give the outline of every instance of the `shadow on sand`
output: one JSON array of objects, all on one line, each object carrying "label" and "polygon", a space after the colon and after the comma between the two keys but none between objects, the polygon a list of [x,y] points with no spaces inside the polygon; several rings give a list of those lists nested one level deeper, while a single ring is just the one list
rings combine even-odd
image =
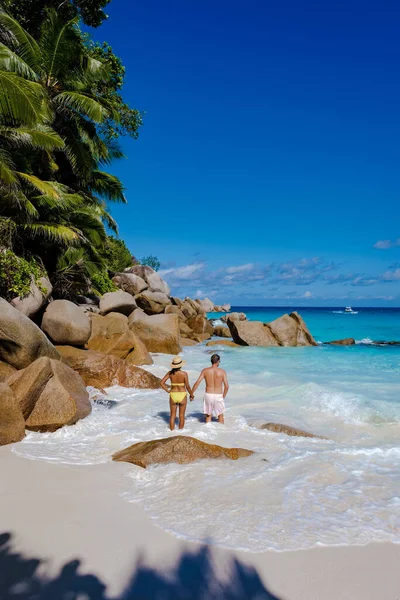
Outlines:
[{"label": "shadow on sand", "polygon": [[49,578],[38,571],[42,560],[28,558],[12,550],[12,542],[10,533],[2,533],[0,537],[0,600],[209,600],[280,600],[265,588],[256,571],[234,560],[231,566],[231,575],[228,582],[219,582],[215,575],[209,548],[203,546],[198,552],[182,554],[174,570],[163,572],[150,568],[139,561],[133,571],[132,577],[123,593],[117,598],[108,595],[105,584],[96,576],[91,574],[83,574],[79,573],[80,561],[74,560],[64,565],[57,577]]}]

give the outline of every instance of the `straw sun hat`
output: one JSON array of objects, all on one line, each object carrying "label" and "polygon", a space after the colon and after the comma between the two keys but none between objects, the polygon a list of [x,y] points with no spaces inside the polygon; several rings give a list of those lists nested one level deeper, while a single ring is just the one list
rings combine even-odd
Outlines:
[{"label": "straw sun hat", "polygon": [[179,356],[175,356],[172,361],[170,365],[172,369],[176,369],[181,367],[186,363]]}]

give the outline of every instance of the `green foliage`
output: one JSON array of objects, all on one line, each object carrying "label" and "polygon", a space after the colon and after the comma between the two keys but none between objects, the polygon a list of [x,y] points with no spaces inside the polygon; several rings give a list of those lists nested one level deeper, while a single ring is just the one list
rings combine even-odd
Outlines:
[{"label": "green foliage", "polygon": [[161,264],[157,257],[152,255],[143,258],[140,262],[142,265],[146,265],[150,267],[156,271],[158,271],[161,265]]},{"label": "green foliage", "polygon": [[121,92],[124,81],[125,69],[120,58],[114,54],[111,46],[106,42],[100,44],[93,41],[90,37],[86,34],[85,41],[89,55],[94,59],[99,61],[106,66],[110,77],[106,83],[101,83],[96,86],[96,91],[99,96],[107,100],[119,116],[117,122],[111,118],[106,119],[101,126],[102,131],[106,139],[111,140],[118,138],[121,135],[127,135],[135,139],[138,137],[138,133],[143,121],[143,114],[136,109],[130,108],[128,104],[124,102]]},{"label": "green foliage", "polygon": [[120,135],[129,135],[135,138],[142,123],[142,114],[126,105],[121,94],[125,71],[123,64],[108,44],[97,45],[81,33],[79,19],[88,25],[98,26],[104,17],[103,9],[110,0],[2,0],[8,12],[0,8],[0,251],[11,250],[24,258],[15,257],[2,272],[1,284],[6,294],[26,293],[31,280],[25,277],[28,265],[36,278],[35,263],[28,258],[35,255],[47,272],[53,285],[53,297],[71,297],[95,290],[99,293],[116,290],[107,271],[121,271],[137,262],[123,241],[106,235],[107,229],[117,233],[117,225],[108,210],[109,202],[126,202],[123,185],[119,179],[105,170],[112,161],[123,156],[116,140]]},{"label": "green foliage", "polygon": [[45,275],[44,271],[33,257],[29,260],[19,257],[11,250],[0,251],[0,296],[8,300],[10,300],[18,296],[23,297],[29,294],[32,276],[40,288],[39,279]]},{"label": "green foliage", "polygon": [[21,23],[23,27],[33,35],[37,35],[45,17],[46,9],[55,9],[64,20],[67,21],[79,15],[85,24],[94,27],[100,26],[103,21],[107,16],[103,10],[111,0],[66,0],[62,1],[58,0],[3,0],[3,4],[8,12]]},{"label": "green foliage", "polygon": [[108,274],[106,270],[102,271],[99,271],[93,275],[91,279],[92,285],[92,291],[97,295],[101,296],[108,292],[118,291],[118,287],[114,285]]},{"label": "green foliage", "polygon": [[108,236],[107,239],[104,250],[104,258],[108,269],[113,272],[122,272],[126,268],[132,266],[135,262],[130,251],[123,240]]}]

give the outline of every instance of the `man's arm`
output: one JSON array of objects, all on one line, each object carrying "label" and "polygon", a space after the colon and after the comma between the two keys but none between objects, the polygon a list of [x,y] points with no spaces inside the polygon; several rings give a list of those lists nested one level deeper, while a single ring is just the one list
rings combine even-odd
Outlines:
[{"label": "man's arm", "polygon": [[160,383],[161,386],[163,390],[167,392],[168,394],[170,393],[170,389],[165,385],[167,380],[169,379],[170,375],[169,371],[163,378]]},{"label": "man's arm", "polygon": [[192,390],[192,396],[193,396],[195,392],[204,378],[205,378],[204,370],[202,370],[198,379],[195,383]]},{"label": "man's arm", "polygon": [[228,392],[229,388],[229,386],[226,372],[224,370],[224,376],[223,381],[224,387],[223,398],[225,399],[226,396]]}]

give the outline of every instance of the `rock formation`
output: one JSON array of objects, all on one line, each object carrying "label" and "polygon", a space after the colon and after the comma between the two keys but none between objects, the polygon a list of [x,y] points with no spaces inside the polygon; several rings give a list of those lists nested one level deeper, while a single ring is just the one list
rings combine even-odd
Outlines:
[{"label": "rock formation", "polygon": [[43,316],[41,327],[48,335],[55,344],[62,344],[80,346],[84,346],[90,338],[91,332],[91,322],[88,316],[75,304],[67,300],[55,300],[49,304]]},{"label": "rock formation", "polygon": [[22,369],[28,366],[39,357],[46,356],[53,359],[59,359],[59,355],[57,351],[37,325],[21,312],[16,309],[4,299],[0,298],[0,359],[10,365],[18,369]]},{"label": "rock formation", "polygon": [[177,355],[181,350],[180,339],[179,320],[177,315],[170,314],[147,316],[139,313],[136,311],[129,317],[129,324],[130,330],[136,334],[143,342],[149,352],[157,352]]},{"label": "rock formation", "polygon": [[64,362],[73,369],[78,372],[87,386],[92,386],[99,389],[119,385],[123,387],[129,387],[143,389],[158,389],[160,386],[160,381],[158,377],[142,369],[131,364],[126,360],[121,359],[111,355],[104,354],[90,350],[83,350],[68,346],[60,346],[59,350]]},{"label": "rock formation", "polygon": [[26,423],[26,428],[36,431],[53,431],[65,425],[71,425],[88,415],[91,411],[91,404],[82,378],[68,366],[57,360],[52,360],[45,356],[34,361],[30,366],[15,373],[8,380],[8,384],[16,397]]},{"label": "rock formation", "polygon": [[343,338],[345,339],[336,340],[328,342],[325,342],[325,344],[333,345],[346,346],[351,345],[355,345],[355,339],[353,338]]},{"label": "rock formation", "polygon": [[156,292],[160,292],[168,296],[170,295],[170,289],[167,283],[163,280],[159,274],[150,267],[145,265],[136,265],[125,270],[125,273],[132,273],[138,276],[145,281],[150,291]]},{"label": "rock formation", "polygon": [[162,292],[155,292],[148,290],[146,290],[141,293],[135,297],[137,305],[149,315],[153,315],[160,314],[164,312],[167,306],[171,304],[171,301],[167,295]]},{"label": "rock formation", "polygon": [[215,326],[213,330],[213,335],[224,338],[230,338],[231,336],[231,334],[229,328],[224,326]]},{"label": "rock formation", "polygon": [[209,444],[192,437],[180,435],[171,437],[144,442],[137,443],[121,451],[115,453],[112,458],[116,461],[122,461],[131,463],[143,468],[153,464],[164,464],[169,463],[188,464],[200,459],[228,459],[235,460],[252,455],[252,451],[239,448],[226,448],[213,444]]},{"label": "rock formation", "polygon": [[7,380],[16,370],[15,368],[8,364],[2,361],[0,361],[0,383],[1,383]]},{"label": "rock formation", "polygon": [[17,442],[23,439],[25,435],[25,421],[18,400],[10,387],[5,383],[0,383],[0,446]]},{"label": "rock formation", "polygon": [[124,291],[134,296],[149,288],[148,285],[142,278],[137,275],[133,273],[117,273],[112,279],[113,283],[119,288]]},{"label": "rock formation", "polygon": [[11,300],[11,304],[18,310],[30,318],[34,316],[44,305],[52,292],[52,285],[47,277],[42,277],[36,282],[33,276],[32,277],[29,294],[23,298],[17,297]]},{"label": "rock formation", "polygon": [[252,321],[232,320],[229,314],[227,322],[234,342],[242,345],[255,346],[317,346],[315,341],[302,318],[296,311],[288,315],[286,314],[270,323],[265,324],[258,321]]},{"label": "rock formation", "polygon": [[133,312],[137,306],[136,302],[133,296],[126,292],[122,291],[115,292],[109,292],[105,294],[100,300],[100,314],[105,315],[111,312],[116,312],[124,314],[128,316]]},{"label": "rock formation", "polygon": [[295,428],[282,424],[278,423],[274,423],[270,422],[272,423],[267,423],[260,426],[259,429],[266,429],[275,433],[283,433],[289,436],[298,437],[304,437],[322,439],[327,439],[326,437],[320,436]]},{"label": "rock formation", "polygon": [[98,352],[115,356],[123,359],[127,359],[130,364],[142,365],[154,363],[149,353],[140,338],[129,329],[128,317],[120,313],[109,313],[105,316],[97,315],[92,315],[92,333],[87,345],[89,349]]}]

